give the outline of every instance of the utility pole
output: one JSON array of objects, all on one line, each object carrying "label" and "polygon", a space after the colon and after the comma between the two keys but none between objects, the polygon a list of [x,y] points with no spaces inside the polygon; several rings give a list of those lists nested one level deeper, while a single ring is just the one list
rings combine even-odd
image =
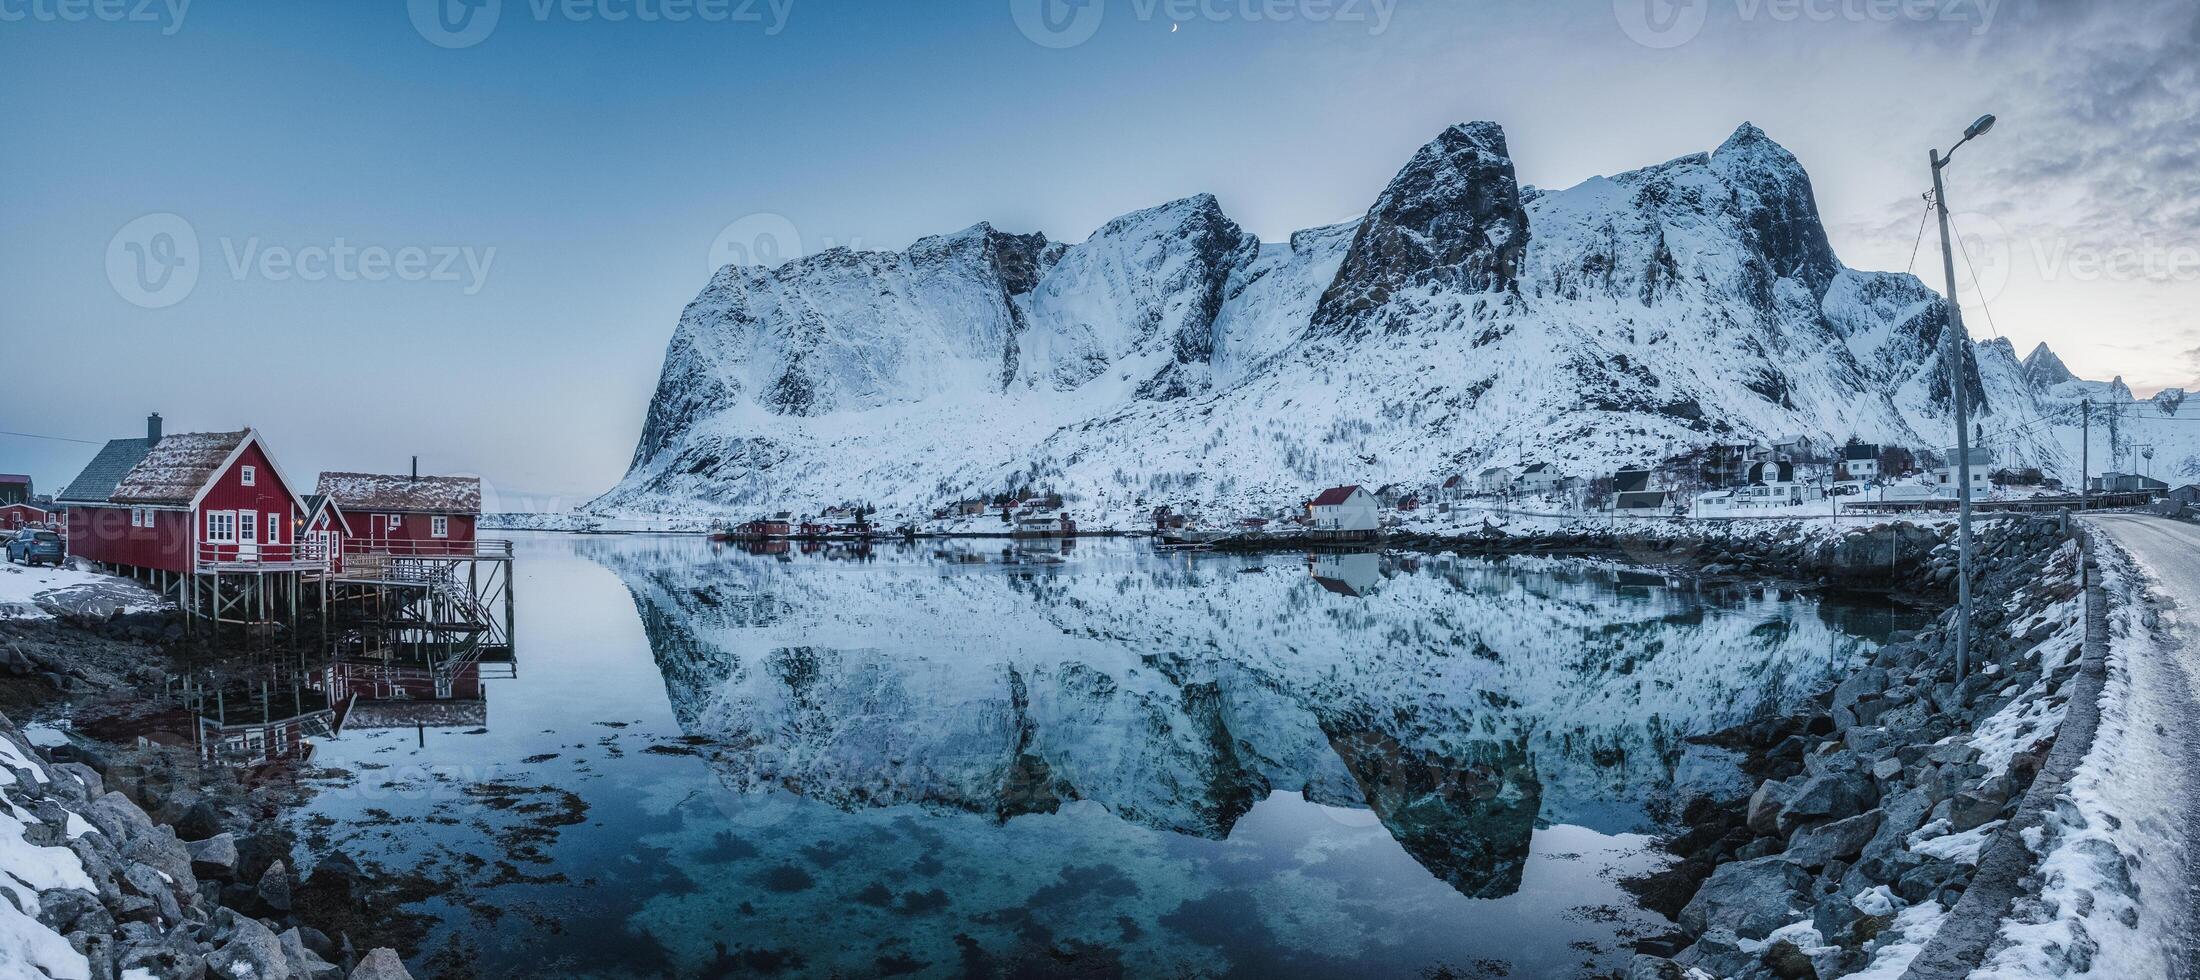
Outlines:
[{"label": "utility pole", "polygon": [[2081,427],[2082,437],[2080,495],[2081,499],[2080,510],[2086,509],[2085,504],[2090,496],[2090,397],[2081,401],[2082,423]]},{"label": "utility pole", "polygon": [[1971,439],[1965,370],[1968,342],[1962,321],[1955,274],[1948,205],[1943,182],[1943,171],[1957,148],[1989,130],[1995,121],[1991,114],[1979,118],[1945,157],[1936,149],[1929,152],[1943,251],[1947,312],[1947,355],[1954,391],[1953,400],[1957,440],[1955,465],[1959,499],[1959,616],[1957,626],[1956,678],[1960,682],[1968,673],[1972,607],[1971,584],[1973,560],[1971,461]]}]

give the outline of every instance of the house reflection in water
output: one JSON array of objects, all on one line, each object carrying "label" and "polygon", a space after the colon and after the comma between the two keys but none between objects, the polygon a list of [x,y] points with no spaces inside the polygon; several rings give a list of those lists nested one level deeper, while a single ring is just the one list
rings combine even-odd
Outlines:
[{"label": "house reflection in water", "polygon": [[486,680],[516,676],[516,662],[509,646],[472,641],[428,642],[388,635],[363,642],[356,633],[313,666],[274,658],[207,668],[174,678],[167,689],[191,727],[190,740],[205,760],[223,765],[254,766],[287,759],[310,760],[315,739],[337,737],[349,729],[418,729],[424,735],[428,728],[483,728],[488,724]]},{"label": "house reflection in water", "polygon": [[264,662],[184,675],[171,680],[169,689],[190,719],[192,743],[205,760],[225,765],[254,766],[286,758],[310,759],[313,738],[331,736],[341,727],[341,720],[331,703],[310,677],[289,664]]},{"label": "house reflection in water", "polygon": [[453,642],[402,634],[367,637],[339,647],[338,656],[319,677],[332,702],[342,707],[343,727],[367,730],[414,728],[424,740],[428,728],[486,728],[488,721],[486,680],[516,676],[516,661],[510,647],[464,639]]},{"label": "house reflection in water", "polygon": [[1308,563],[1314,581],[1324,589],[1335,594],[1357,598],[1369,595],[1382,583],[1380,556],[1374,553],[1349,553],[1343,554],[1318,553],[1309,555]]}]

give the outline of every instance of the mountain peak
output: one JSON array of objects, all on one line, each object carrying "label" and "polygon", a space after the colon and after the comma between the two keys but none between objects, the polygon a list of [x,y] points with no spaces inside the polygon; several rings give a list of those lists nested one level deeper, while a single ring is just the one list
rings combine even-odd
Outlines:
[{"label": "mountain peak", "polygon": [[1710,157],[1710,167],[1735,189],[1748,226],[1776,276],[1801,280],[1819,297],[1842,268],[1825,233],[1807,172],[1790,152],[1751,123],[1744,122]]},{"label": "mountain peak", "polygon": [[1398,289],[1440,284],[1466,293],[1512,290],[1530,231],[1502,126],[1488,121],[1456,124],[1422,147],[1386,187],[1366,215],[1342,266],[1317,308],[1313,324],[1319,329],[1336,329],[1350,319],[1381,306]]},{"label": "mountain peak", "polygon": [[1472,147],[1499,157],[1510,159],[1505,134],[1502,125],[1491,121],[1474,121],[1452,125],[1433,143],[1448,143]]},{"label": "mountain peak", "polygon": [[2037,345],[2023,360],[2023,375],[2030,384],[2039,389],[2044,389],[2075,380],[2076,376],[2044,342]]}]

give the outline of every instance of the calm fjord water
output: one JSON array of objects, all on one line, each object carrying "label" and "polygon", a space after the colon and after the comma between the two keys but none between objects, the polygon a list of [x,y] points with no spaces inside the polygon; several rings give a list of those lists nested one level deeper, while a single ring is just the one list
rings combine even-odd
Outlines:
[{"label": "calm fjord water", "polygon": [[1632,903],[1616,881],[1661,865],[1651,839],[1691,795],[1738,785],[1732,758],[1686,740],[1803,698],[1836,668],[1875,649],[1893,614],[1761,590],[1714,591],[1605,563],[1419,556],[1155,554],[1143,542],[1090,540],[1032,547],[983,541],[757,555],[691,537],[520,536],[516,676],[486,683],[487,712],[442,728],[350,729],[318,747],[324,790],[294,818],[316,856],[331,850],[457,884],[415,906],[438,919],[419,963],[465,961],[485,976],[1579,976],[1625,964],[1627,941],[1667,926]]}]

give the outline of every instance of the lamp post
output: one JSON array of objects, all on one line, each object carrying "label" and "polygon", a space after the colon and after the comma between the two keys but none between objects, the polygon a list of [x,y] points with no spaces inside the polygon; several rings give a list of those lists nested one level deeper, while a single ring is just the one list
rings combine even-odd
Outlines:
[{"label": "lamp post", "polygon": [[1948,318],[1946,350],[1952,376],[1955,424],[1957,431],[1956,474],[1959,502],[1959,618],[1957,628],[1956,678],[1960,682],[1967,674],[1972,609],[1971,582],[1973,552],[1970,430],[1967,390],[1963,365],[1968,342],[1961,316],[1954,266],[1948,205],[1942,176],[1956,149],[1989,131],[1997,120],[1990,114],[1979,117],[1945,155],[1936,150],[1929,151],[1936,207],[1942,241]]}]

